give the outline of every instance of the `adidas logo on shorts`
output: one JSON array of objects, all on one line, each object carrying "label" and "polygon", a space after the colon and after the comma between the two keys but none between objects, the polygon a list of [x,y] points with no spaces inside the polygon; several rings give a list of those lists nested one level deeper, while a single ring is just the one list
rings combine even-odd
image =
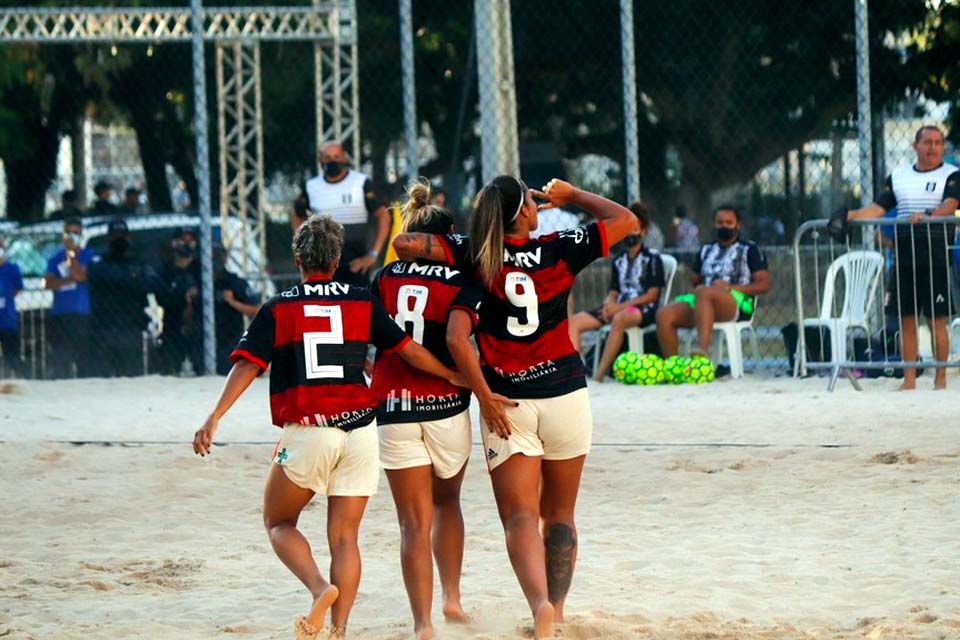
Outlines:
[{"label": "adidas logo on shorts", "polygon": [[496,451],[491,448],[489,450],[488,448],[487,456],[488,460],[491,460],[495,458],[498,454]]}]

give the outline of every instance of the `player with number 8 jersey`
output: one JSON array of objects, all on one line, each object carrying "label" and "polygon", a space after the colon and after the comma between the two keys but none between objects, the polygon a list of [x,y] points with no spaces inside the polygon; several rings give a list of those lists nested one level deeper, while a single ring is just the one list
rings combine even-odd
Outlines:
[{"label": "player with number 8 jersey", "polygon": [[[499,176],[482,189],[475,202],[468,237],[401,233],[393,243],[401,259],[427,258],[457,265],[469,265],[485,288],[477,334],[483,375],[491,390],[518,402],[506,408],[507,421],[492,423],[481,412],[481,433],[511,561],[534,617],[534,636],[540,638],[553,636],[553,623],[563,621],[563,609],[576,558],[576,532],[573,515],[583,464],[591,445],[592,421],[583,365],[569,338],[566,303],[577,273],[634,230],[636,219],[627,208],[558,180],[551,181],[542,193],[533,191],[514,176]],[[537,228],[537,207],[533,196],[549,201],[540,208],[572,204],[593,213],[597,223],[532,239],[529,232]],[[460,369],[466,380],[474,388],[468,371]]]},{"label": "player with number 8 jersey", "polygon": [[[258,375],[270,368],[270,401],[273,424],[284,429],[273,455],[264,495],[263,518],[275,553],[309,590],[314,601],[307,616],[294,622],[297,637],[315,636],[322,627],[329,608],[333,636],[343,636],[360,580],[360,557],[357,542],[359,525],[369,496],[376,492],[379,477],[378,440],[375,417],[376,399],[364,382],[363,371],[368,342],[382,350],[396,353],[411,365],[454,384],[460,378],[419,345],[409,339],[368,290],[331,279],[340,261],[343,227],[329,216],[313,215],[295,233],[293,249],[303,282],[270,299],[260,310],[232,353],[233,365],[214,410],[194,436],[193,451],[205,457],[210,451],[221,418]],[[301,511],[317,493],[328,497],[327,532],[331,555],[330,582],[321,577],[308,543],[296,525]]]}]

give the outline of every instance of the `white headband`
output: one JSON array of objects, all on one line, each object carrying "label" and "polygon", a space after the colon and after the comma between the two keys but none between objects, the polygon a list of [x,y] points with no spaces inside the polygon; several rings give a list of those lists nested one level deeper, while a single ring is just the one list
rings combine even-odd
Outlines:
[{"label": "white headband", "polygon": [[509,220],[508,224],[512,224],[517,218],[521,212],[524,202],[524,194],[523,185],[520,180],[515,178],[517,182],[520,189],[520,197],[518,206],[516,211],[512,218]]}]

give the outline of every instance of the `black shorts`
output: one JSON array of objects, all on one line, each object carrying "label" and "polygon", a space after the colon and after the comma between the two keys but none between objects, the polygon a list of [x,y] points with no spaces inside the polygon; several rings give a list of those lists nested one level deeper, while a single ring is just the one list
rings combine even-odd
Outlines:
[{"label": "black shorts", "polygon": [[928,318],[946,316],[950,314],[949,301],[950,300],[948,266],[935,264],[920,264],[916,268],[904,262],[902,266],[893,276],[894,280],[892,288],[898,292],[899,306],[896,298],[890,301],[889,312],[903,316],[923,315]]},{"label": "black shorts", "polygon": [[[633,305],[633,308],[638,310],[642,315],[642,319],[639,327],[645,327],[654,323],[658,306],[656,303],[649,303],[644,305]],[[603,320],[602,315],[602,307],[587,311],[590,315],[603,324],[608,324],[608,322]]]}]

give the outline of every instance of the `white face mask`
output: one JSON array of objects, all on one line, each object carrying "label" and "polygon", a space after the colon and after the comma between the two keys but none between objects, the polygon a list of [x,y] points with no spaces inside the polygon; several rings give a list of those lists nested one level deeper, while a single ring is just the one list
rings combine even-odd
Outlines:
[{"label": "white face mask", "polygon": [[5,248],[1,246],[0,247],[0,260],[3,260],[5,257]]},{"label": "white face mask", "polygon": [[80,234],[74,233],[68,233],[74,245],[79,249],[83,249],[85,245],[85,241],[84,237]]}]

